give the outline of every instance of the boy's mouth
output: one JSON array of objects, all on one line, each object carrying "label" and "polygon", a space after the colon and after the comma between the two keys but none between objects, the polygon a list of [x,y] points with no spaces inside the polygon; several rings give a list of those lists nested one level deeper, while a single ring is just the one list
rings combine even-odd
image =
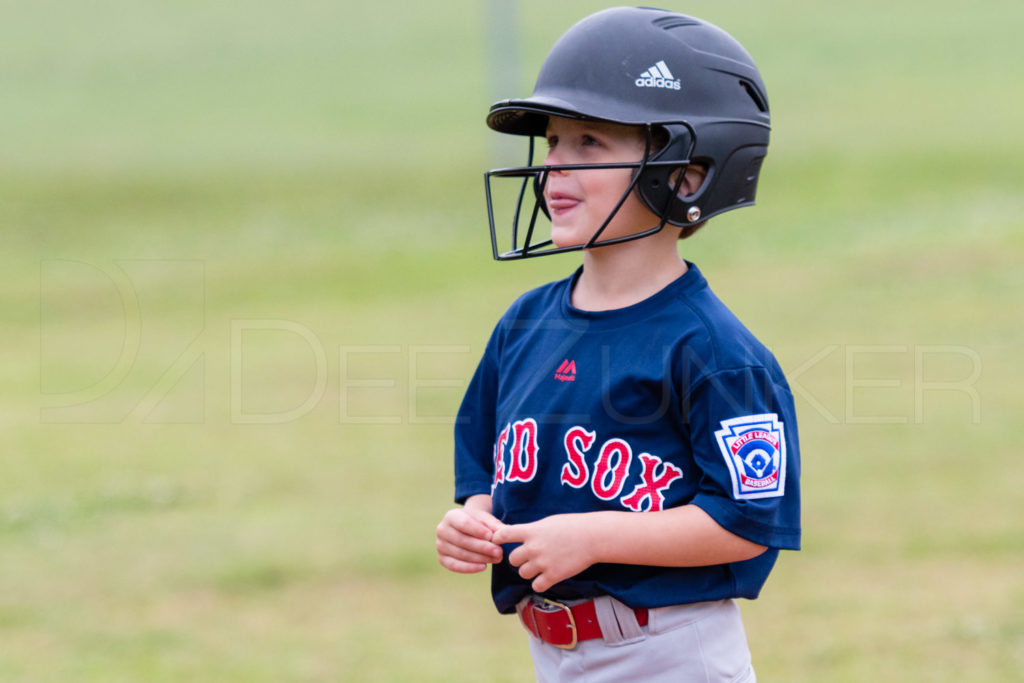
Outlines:
[{"label": "boy's mouth", "polygon": [[557,192],[553,192],[549,195],[547,203],[548,209],[552,214],[561,215],[576,207],[581,201],[573,196],[568,194]]}]

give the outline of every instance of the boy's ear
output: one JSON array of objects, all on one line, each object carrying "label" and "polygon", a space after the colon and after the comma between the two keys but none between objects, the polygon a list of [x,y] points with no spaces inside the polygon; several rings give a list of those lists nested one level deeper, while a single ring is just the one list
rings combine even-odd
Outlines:
[{"label": "boy's ear", "polygon": [[[687,166],[683,180],[679,187],[678,196],[684,199],[694,196],[701,188],[707,176],[707,169],[703,165],[694,163]],[[673,186],[678,180],[679,171],[675,170],[670,177],[669,181]]]},{"label": "boy's ear", "polygon": [[682,183],[679,188],[678,195],[683,198],[691,197],[697,193],[701,188],[707,176],[707,172],[706,168],[699,164],[690,164],[686,169]]}]

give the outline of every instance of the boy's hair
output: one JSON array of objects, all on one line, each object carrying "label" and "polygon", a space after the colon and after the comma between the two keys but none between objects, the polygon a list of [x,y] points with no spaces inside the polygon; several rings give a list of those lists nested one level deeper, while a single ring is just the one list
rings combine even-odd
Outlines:
[{"label": "boy's hair", "polygon": [[[543,136],[548,116],[590,119],[643,127],[651,143],[643,159],[635,164],[637,179],[626,192],[635,192],[661,220],[656,228],[615,240],[600,240],[600,234],[611,219],[611,215],[587,243],[573,247],[555,248],[550,242],[532,243],[534,220],[547,208],[537,199],[521,246],[519,224],[523,197],[537,196],[551,168],[534,166],[492,170],[486,174],[488,207],[494,258],[504,260],[593,247],[646,236],[670,224],[680,227],[680,238],[689,237],[713,215],[754,203],[757,181],[769,139],[769,111],[764,86],[754,62],[741,45],[721,29],[699,19],[657,9],[620,7],[601,11],[578,22],[555,43],[541,69],[532,95],[526,99],[500,101],[491,107],[486,123],[496,131],[525,136]],[[518,177],[524,180],[513,222],[511,251],[498,249],[490,184],[492,177]],[[706,168],[707,178],[696,193],[680,197],[673,173],[695,162]],[[527,191],[531,181],[535,192]]]},{"label": "boy's hair", "polygon": [[693,225],[685,226],[680,229],[680,233],[678,239],[682,240],[690,237],[707,224],[707,221],[703,221]]}]

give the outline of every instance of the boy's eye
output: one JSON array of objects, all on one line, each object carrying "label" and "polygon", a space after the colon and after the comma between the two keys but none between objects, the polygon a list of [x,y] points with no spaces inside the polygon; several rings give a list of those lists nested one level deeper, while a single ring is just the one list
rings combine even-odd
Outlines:
[{"label": "boy's eye", "polygon": [[582,137],[581,141],[584,146],[594,146],[599,144],[599,141],[591,135],[584,134]]},{"label": "boy's eye", "polygon": [[558,141],[558,136],[548,136],[547,139],[548,148],[553,149],[556,145]]}]

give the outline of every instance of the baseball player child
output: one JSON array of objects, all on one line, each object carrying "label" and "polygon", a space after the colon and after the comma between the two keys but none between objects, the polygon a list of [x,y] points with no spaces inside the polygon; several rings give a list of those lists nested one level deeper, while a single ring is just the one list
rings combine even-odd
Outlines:
[{"label": "baseball player child", "polygon": [[[486,121],[494,131],[529,137],[532,157],[527,167],[492,170],[486,176],[493,252],[499,261],[581,250],[583,265],[570,276],[528,292],[515,301],[495,327],[460,408],[455,435],[455,507],[437,525],[436,542],[441,565],[465,574],[492,568],[492,597],[500,613],[518,613],[528,635],[537,678],[542,681],[754,681],[755,677],[736,599],[757,597],[781,550],[800,548],[798,439],[792,395],[776,360],[712,292],[696,265],[681,259],[676,245],[717,213],[752,204],[769,136],[769,109],[761,76],[746,50],[721,29],[699,19],[650,8],[613,8],[587,17],[568,30],[549,51],[531,97],[493,104]],[[510,177],[518,188],[510,250],[500,250],[491,187]],[[546,140],[544,165],[531,165],[535,137]]]}]

